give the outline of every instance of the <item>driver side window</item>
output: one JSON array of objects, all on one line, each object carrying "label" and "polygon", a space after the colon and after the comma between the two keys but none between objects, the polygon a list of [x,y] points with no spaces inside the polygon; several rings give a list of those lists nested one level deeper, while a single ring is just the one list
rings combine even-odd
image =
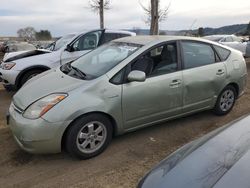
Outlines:
[{"label": "driver side window", "polygon": [[76,41],[74,43],[72,47],[73,47],[73,51],[77,51],[90,50],[96,48],[98,44],[101,34],[101,31],[94,31],[96,32],[91,32],[86,34],[82,36]]},{"label": "driver side window", "polygon": [[136,70],[142,71],[145,72],[147,78],[148,77],[156,76],[160,75],[170,73],[177,71],[178,67],[177,60],[177,46],[175,42],[171,43],[170,43],[159,46],[151,50],[147,53],[135,61],[131,66],[131,71]]}]

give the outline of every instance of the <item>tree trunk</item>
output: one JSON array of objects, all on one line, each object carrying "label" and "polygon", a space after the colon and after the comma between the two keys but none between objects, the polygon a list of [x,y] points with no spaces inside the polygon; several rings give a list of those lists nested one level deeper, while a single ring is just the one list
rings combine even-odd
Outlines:
[{"label": "tree trunk", "polygon": [[104,29],[104,4],[103,0],[100,0],[99,17],[100,15],[100,28],[103,29]]},{"label": "tree trunk", "polygon": [[151,0],[151,18],[150,31],[150,35],[158,35],[159,33],[159,28],[158,24],[159,20],[159,14],[158,10],[159,6],[159,0]]}]

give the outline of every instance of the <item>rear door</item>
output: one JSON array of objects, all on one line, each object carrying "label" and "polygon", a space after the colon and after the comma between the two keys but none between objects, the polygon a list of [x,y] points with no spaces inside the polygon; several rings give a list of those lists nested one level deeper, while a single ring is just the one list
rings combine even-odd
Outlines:
[{"label": "rear door", "polygon": [[224,82],[226,75],[226,69],[224,63],[220,61],[212,46],[209,44],[201,42],[189,41],[182,41],[181,44],[182,48],[183,70],[183,112],[187,113],[212,107],[219,93],[224,86]]},{"label": "rear door", "polygon": [[98,31],[93,31],[85,34],[79,37],[74,41],[70,44],[71,48],[71,50],[64,50],[61,55],[61,64],[63,64],[72,61],[76,59],[97,47],[102,34],[103,30],[96,30]]}]

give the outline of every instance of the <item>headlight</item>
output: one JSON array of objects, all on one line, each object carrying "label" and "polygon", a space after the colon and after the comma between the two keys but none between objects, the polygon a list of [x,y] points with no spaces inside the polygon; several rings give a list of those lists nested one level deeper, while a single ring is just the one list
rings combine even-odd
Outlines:
[{"label": "headlight", "polygon": [[36,119],[42,116],[58,103],[64,99],[69,95],[65,94],[52,94],[47,96],[46,96],[31,104],[25,111],[23,115],[25,118],[32,119]]},{"label": "headlight", "polygon": [[9,70],[16,65],[16,63],[10,62],[6,63],[2,63],[1,65],[2,69],[7,70]]}]

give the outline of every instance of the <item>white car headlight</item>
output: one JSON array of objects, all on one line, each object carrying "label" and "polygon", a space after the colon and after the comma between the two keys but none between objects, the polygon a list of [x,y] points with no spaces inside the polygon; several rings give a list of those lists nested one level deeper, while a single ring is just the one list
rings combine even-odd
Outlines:
[{"label": "white car headlight", "polygon": [[13,62],[9,62],[7,63],[2,63],[1,65],[2,69],[7,70],[9,70],[17,64]]},{"label": "white car headlight", "polygon": [[65,94],[52,94],[47,96],[46,96],[38,100],[30,105],[25,111],[23,115],[23,117],[30,119],[36,119],[42,116],[46,113],[53,107],[64,99],[69,95]]}]

